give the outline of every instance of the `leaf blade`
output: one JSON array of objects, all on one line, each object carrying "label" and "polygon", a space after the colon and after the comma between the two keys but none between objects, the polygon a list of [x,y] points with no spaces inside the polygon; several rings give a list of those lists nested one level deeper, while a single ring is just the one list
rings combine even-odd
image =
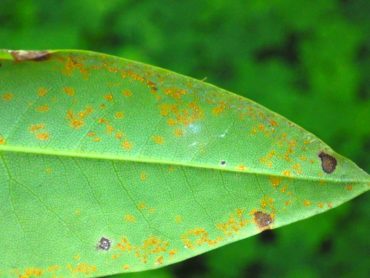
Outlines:
[{"label": "leaf blade", "polygon": [[[139,271],[173,263],[231,242],[258,233],[267,228],[275,228],[322,212],[338,205],[368,190],[370,177],[353,163],[337,154],[316,137],[282,117],[251,101],[208,84],[161,69],[130,61],[96,53],[72,51],[52,51],[42,60],[34,53],[30,56],[38,59],[4,60],[0,73],[1,80],[17,80],[2,84],[0,131],[1,178],[3,199],[2,219],[11,214],[12,221],[6,238],[16,235],[16,241],[25,245],[27,237],[32,243],[23,251],[19,245],[0,266],[0,270],[11,271],[18,275],[25,271],[40,271],[47,276],[53,273],[66,273],[83,276],[105,275],[122,271]],[[49,258],[35,259],[34,250],[42,254],[53,254]],[[13,261],[18,261],[17,270],[11,268]],[[48,234],[51,240],[39,240]],[[23,258],[16,258],[21,253],[25,254]]]}]

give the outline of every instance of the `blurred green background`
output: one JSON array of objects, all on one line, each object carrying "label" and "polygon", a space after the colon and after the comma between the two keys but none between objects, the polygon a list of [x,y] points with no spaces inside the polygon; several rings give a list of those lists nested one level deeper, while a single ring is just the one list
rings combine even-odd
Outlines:
[{"label": "blurred green background", "polygon": [[[0,0],[0,48],[19,49],[48,49],[73,48],[95,50],[149,63],[201,79],[250,98],[287,117],[320,137],[340,153],[350,158],[369,172],[370,163],[370,0],[317,1],[289,0],[253,1],[193,0],[181,1],[167,0],[145,1],[113,0],[100,1],[86,0],[38,0]],[[121,275],[130,277],[370,277],[370,244],[369,240],[370,220],[369,194],[365,194],[351,202],[329,212],[302,222],[247,239],[169,267],[137,274]]]}]

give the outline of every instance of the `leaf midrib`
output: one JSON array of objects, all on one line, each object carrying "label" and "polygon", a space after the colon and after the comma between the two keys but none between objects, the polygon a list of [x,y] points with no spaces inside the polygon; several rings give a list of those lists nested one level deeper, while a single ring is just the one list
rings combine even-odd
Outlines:
[{"label": "leaf midrib", "polygon": [[1,152],[20,153],[40,155],[68,157],[103,160],[120,161],[143,163],[152,164],[171,165],[175,166],[197,168],[237,173],[241,174],[245,174],[267,176],[277,177],[287,179],[292,179],[310,181],[322,181],[324,180],[328,182],[339,183],[370,183],[370,178],[362,180],[362,179],[357,180],[349,179],[336,179],[327,177],[323,178],[308,176],[286,176],[282,174],[248,170],[240,171],[231,168],[223,167],[214,167],[200,163],[189,162],[189,163],[161,160],[145,157],[134,157],[120,156],[109,154],[80,152],[72,151],[63,151],[39,148],[26,148],[23,146],[13,146],[5,145],[0,147],[0,156]]}]

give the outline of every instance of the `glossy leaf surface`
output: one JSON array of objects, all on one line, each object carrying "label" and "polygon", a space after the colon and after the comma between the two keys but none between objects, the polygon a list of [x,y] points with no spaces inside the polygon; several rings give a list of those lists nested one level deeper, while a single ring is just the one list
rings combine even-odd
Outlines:
[{"label": "glossy leaf surface", "polygon": [[1,245],[4,251],[0,259],[0,276],[91,277],[123,272],[140,271],[174,263],[237,240],[251,236],[264,230],[282,226],[328,210],[368,190],[370,182],[369,175],[314,136],[288,120],[249,100],[203,82],[155,67],[102,54],[77,51],[53,51],[49,52],[3,52],[0,57],[0,209]]}]

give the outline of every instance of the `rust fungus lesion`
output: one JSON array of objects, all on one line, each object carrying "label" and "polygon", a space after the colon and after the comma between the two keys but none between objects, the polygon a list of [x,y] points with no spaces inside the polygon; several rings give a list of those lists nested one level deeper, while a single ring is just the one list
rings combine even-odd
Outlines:
[{"label": "rust fungus lesion", "polygon": [[274,220],[273,214],[272,216],[271,214],[261,211],[255,211],[253,214],[253,219],[258,228],[262,230],[271,229],[271,225],[273,224]]},{"label": "rust fungus lesion", "polygon": [[40,51],[35,50],[31,51],[23,50],[11,50],[9,52],[15,61],[19,61],[17,62],[24,61],[36,61],[36,62],[40,61],[44,61],[49,59],[51,55],[49,52],[44,50]]},{"label": "rust fungus lesion", "polygon": [[325,173],[330,174],[334,172],[336,168],[337,164],[337,159],[332,156],[324,152],[320,152],[318,156],[321,160],[321,163],[322,169]]}]

